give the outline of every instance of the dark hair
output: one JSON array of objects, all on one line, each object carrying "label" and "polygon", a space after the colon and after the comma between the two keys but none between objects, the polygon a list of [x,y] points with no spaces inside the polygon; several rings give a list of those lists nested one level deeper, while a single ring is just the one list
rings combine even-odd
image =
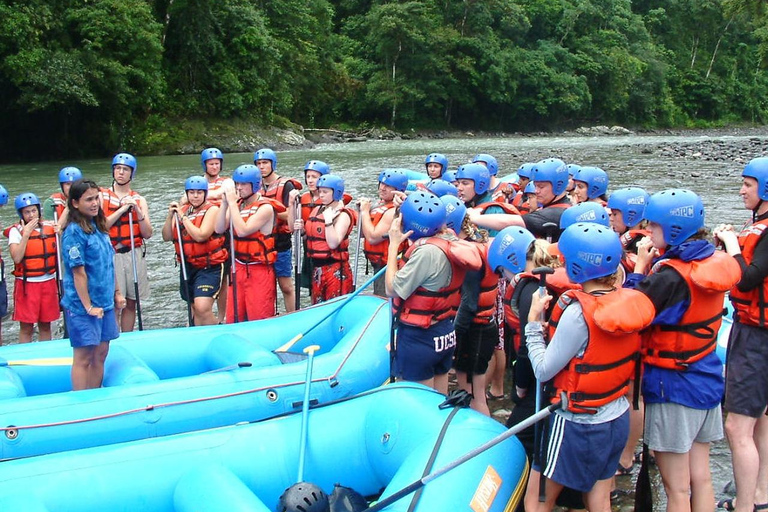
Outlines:
[{"label": "dark hair", "polygon": [[[67,226],[71,223],[78,224],[85,233],[92,233],[92,223],[75,208],[74,201],[79,201],[86,191],[93,189],[100,190],[100,188],[94,181],[81,179],[74,182],[70,189],[67,202],[68,212]],[[104,233],[108,233],[108,229],[105,216],[102,208],[100,204],[98,213],[94,219],[97,229]]]}]

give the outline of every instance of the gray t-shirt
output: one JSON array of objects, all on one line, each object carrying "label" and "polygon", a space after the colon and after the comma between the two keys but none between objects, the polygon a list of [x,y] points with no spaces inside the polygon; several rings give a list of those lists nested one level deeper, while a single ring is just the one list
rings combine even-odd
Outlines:
[{"label": "gray t-shirt", "polygon": [[[542,324],[538,322],[530,322],[525,326],[525,331],[530,360],[533,368],[534,373],[539,381],[546,382],[555,377],[562,369],[567,367],[571,359],[583,356],[588,342],[588,330],[581,305],[576,301],[572,301],[563,312],[552,340],[547,346],[544,341]],[[610,421],[622,415],[629,407],[629,403],[624,396],[597,408],[596,414],[576,413],[560,410],[556,411],[567,420],[585,424],[597,424]]]},{"label": "gray t-shirt", "polygon": [[[452,278],[452,272],[450,262],[441,249],[431,244],[424,244],[414,250],[409,259],[403,267],[397,271],[393,283],[393,289],[398,296],[404,299],[408,298],[420,286],[430,291],[436,291],[447,286]],[[440,235],[440,237],[449,240],[459,240],[451,235]]]}]

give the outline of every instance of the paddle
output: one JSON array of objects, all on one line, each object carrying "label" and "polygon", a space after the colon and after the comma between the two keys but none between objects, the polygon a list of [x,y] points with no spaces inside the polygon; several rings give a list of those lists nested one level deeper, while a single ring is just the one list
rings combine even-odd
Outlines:
[{"label": "paddle", "polygon": [[297,482],[303,482],[305,461],[308,430],[308,419],[311,383],[314,357],[315,351],[320,349],[320,345],[310,345],[304,349],[304,353],[308,354],[306,375],[303,401],[302,406],[301,430],[299,458]]},{"label": "paddle", "polygon": [[274,351],[275,352],[283,352],[287,351],[297,342],[321,324],[331,316],[337,312],[369,286],[386,271],[386,267],[383,267],[371,278],[357,290],[350,294],[328,313],[302,333],[297,334],[296,336]]},{"label": "paddle", "polygon": [[232,287],[233,303],[233,317],[234,323],[238,323],[239,321],[237,297],[236,268],[235,248],[234,241],[234,230],[232,218],[230,216],[230,224],[229,228],[230,242],[231,267],[230,280],[230,286]]},{"label": "paddle", "polygon": [[[55,225],[56,223],[57,228],[55,232],[56,246],[56,269],[59,301],[60,303],[63,295],[63,285],[61,249],[61,241],[58,229],[58,215],[54,207],[53,215]],[[64,338],[68,338],[68,328],[66,320],[66,314],[63,314],[62,317]]]},{"label": "paddle", "polygon": [[228,371],[241,368],[252,367],[252,363],[247,361],[243,361],[245,362],[240,362],[236,364],[229,365],[225,367],[215,369],[204,372],[201,375]]},{"label": "paddle", "polygon": [[[534,437],[534,460],[539,467],[542,467],[542,460],[544,439],[542,427],[536,423]],[[540,296],[546,295],[546,276],[555,272],[551,267],[537,267],[531,272],[539,277],[539,285],[538,292]],[[537,378],[536,383],[535,409],[537,413],[542,409],[542,384]],[[545,487],[546,479],[542,471],[539,488],[539,502],[546,502]],[[543,310],[539,319],[543,326],[546,319]]]},{"label": "paddle", "polygon": [[357,284],[359,261],[361,250],[362,231],[361,233],[362,214],[359,210],[356,225],[357,239],[355,257],[354,263],[353,284],[353,290]]},{"label": "paddle", "polygon": [[411,493],[423,487],[439,477],[500,443],[552,414],[556,410],[563,408],[567,406],[567,399],[563,393],[560,401],[552,404],[514,426],[478,447],[451,462],[437,470],[410,484],[366,509],[369,512],[373,512],[381,510],[391,505]]},{"label": "paddle", "polygon": [[[293,234],[294,273],[295,301],[294,303],[295,310],[300,310],[301,279],[301,269],[302,265],[301,259],[303,250],[301,236],[301,230],[294,229]],[[297,201],[295,203],[295,219],[301,218],[301,203]]]},{"label": "paddle", "polygon": [[133,274],[134,289],[136,305],[136,313],[138,320],[138,325],[139,331],[143,331],[143,326],[139,291],[137,267],[135,252],[135,244],[133,226],[133,208],[128,212],[130,240],[131,246],[131,255]]},{"label": "paddle", "polygon": [[653,494],[650,481],[649,468],[650,451],[646,442],[643,442],[642,457],[641,465],[636,483],[634,509],[635,512],[641,512],[653,510]]},{"label": "paddle", "polygon": [[186,303],[187,301],[188,322],[190,326],[194,325],[191,302],[194,298],[189,296],[190,292],[188,284],[188,280],[185,257],[184,255],[183,242],[181,230],[181,220],[177,211],[175,214],[176,220],[176,228],[179,251],[181,266],[183,284],[187,298]]},{"label": "paddle", "polygon": [[17,360],[0,360],[0,367],[21,366],[72,366],[72,359],[71,355],[66,357],[58,357]]}]

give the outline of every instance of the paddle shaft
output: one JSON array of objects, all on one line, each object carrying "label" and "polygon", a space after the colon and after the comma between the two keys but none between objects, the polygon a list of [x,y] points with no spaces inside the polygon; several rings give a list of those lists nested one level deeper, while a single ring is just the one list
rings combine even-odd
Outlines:
[{"label": "paddle shaft", "polygon": [[562,400],[552,404],[517,424],[480,446],[474,449],[437,470],[412,483],[391,495],[379,501],[374,505],[365,510],[368,512],[375,512],[383,509],[422,487],[446,473],[486,451],[543,419],[549,416],[555,411],[563,407],[564,403]]},{"label": "paddle shaft", "polygon": [[177,211],[175,214],[177,238],[178,242],[180,260],[183,284],[187,298],[188,323],[192,327],[194,323],[191,304],[194,298],[190,293],[188,282],[188,278],[185,258],[183,246],[183,242],[181,228],[181,218]]},{"label": "paddle shaft", "polygon": [[315,351],[319,348],[316,344],[306,348],[304,352],[308,354],[306,375],[305,379],[304,396],[302,404],[301,429],[297,482],[303,482],[307,440],[308,434],[308,421],[310,394],[313,365]]},{"label": "paddle shaft", "polygon": [[[293,234],[294,268],[294,278],[295,298],[294,305],[296,310],[300,310],[301,275],[302,257],[303,249],[301,235],[301,230],[295,228]],[[296,200],[295,205],[294,219],[299,219],[301,216],[301,203]]]},{"label": "paddle shaft", "polygon": [[[543,427],[537,423],[535,427],[534,440],[534,461],[541,467],[542,463],[543,447],[544,442]],[[547,294],[546,285],[546,276],[555,272],[551,267],[538,267],[531,272],[539,277],[538,295],[542,297]],[[535,409],[537,413],[542,409],[543,401],[542,384],[537,377],[535,383],[536,387],[535,404]],[[539,491],[539,502],[546,502],[546,495],[545,491],[546,479],[542,474],[540,478]],[[546,315],[543,309],[538,320],[543,324],[546,320]]]},{"label": "paddle shaft", "polygon": [[230,286],[232,287],[233,315],[234,324],[239,322],[239,321],[237,296],[236,263],[235,253],[233,220],[230,216],[229,236],[230,238],[231,272],[230,279]]},{"label": "paddle shaft", "polygon": [[353,290],[357,285],[359,261],[361,250],[361,245],[362,235],[361,231],[362,219],[362,213],[358,210],[358,216],[356,224],[357,235],[357,239],[355,257],[354,263],[353,282]]},{"label": "paddle shaft", "polygon": [[305,331],[296,335],[296,336],[280,347],[275,350],[275,352],[283,352],[287,351],[297,342],[321,324],[331,316],[337,312],[374,282],[379,277],[386,271],[386,267],[383,267],[371,278],[357,290],[350,294],[328,313]]},{"label": "paddle shaft", "polygon": [[133,215],[134,209],[132,206],[128,213],[130,241],[131,245],[131,255],[133,275],[134,288],[136,307],[136,313],[138,321],[139,332],[143,330],[143,325],[140,300],[137,266],[135,251],[135,244],[133,228]]},{"label": "paddle shaft", "polygon": [[[55,231],[56,249],[56,267],[58,290],[59,301],[61,301],[63,294],[63,280],[62,269],[61,244],[61,239],[58,230],[58,216],[55,207],[53,212],[54,222],[57,226]],[[68,338],[68,328],[66,320],[66,314],[62,315],[64,338]]]},{"label": "paddle shaft", "polygon": [[43,358],[20,360],[0,360],[0,367],[11,366],[72,366],[72,356],[67,357],[59,357]]}]

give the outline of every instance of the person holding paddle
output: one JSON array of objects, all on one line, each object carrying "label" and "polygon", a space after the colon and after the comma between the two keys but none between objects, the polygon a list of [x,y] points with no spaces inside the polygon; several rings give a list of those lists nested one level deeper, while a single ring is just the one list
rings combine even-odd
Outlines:
[{"label": "person holding paddle", "polygon": [[68,200],[69,213],[62,238],[64,280],[62,304],[64,308],[73,354],[71,377],[73,390],[89,389],[101,387],[104,370],[104,364],[109,348],[109,342],[119,336],[119,332],[116,315],[112,314],[112,309],[124,307],[126,302],[117,285],[114,262],[115,253],[110,241],[106,219],[100,204],[100,189],[94,181],[80,180],[72,184]]},{"label": "person holding paddle", "polygon": [[7,233],[11,257],[15,265],[13,273],[16,278],[14,285],[14,307],[13,320],[20,322],[19,343],[27,343],[31,341],[36,323],[40,341],[52,339],[51,323],[59,318],[60,314],[56,276],[57,270],[57,247],[56,234],[58,227],[52,222],[42,220],[40,202],[35,194],[26,191],[15,198],[15,206],[20,219],[19,223],[11,227]]},{"label": "person holding paddle", "polygon": [[[7,313],[8,304],[7,295],[7,286],[5,278],[5,268],[1,253],[0,256],[0,345],[2,345],[2,319]],[[0,184],[0,207],[7,205],[9,195],[4,186]],[[0,223],[0,230],[2,230],[2,226]]]},{"label": "person holding paddle", "polygon": [[153,233],[147,202],[143,197],[132,189],[132,184],[137,168],[137,162],[135,156],[125,153],[119,153],[112,159],[112,168],[113,184],[109,187],[101,190],[102,206],[109,230],[111,242],[116,251],[115,266],[119,289],[126,299],[126,307],[122,309],[115,309],[122,332],[128,332],[133,330],[138,315],[140,331],[142,327],[140,302],[149,298],[150,291],[144,247],[144,240],[150,238]]},{"label": "person holding paddle", "polygon": [[212,325],[219,322],[213,313],[213,303],[219,294],[224,276],[224,263],[230,258],[226,247],[227,241],[225,235],[214,232],[215,222],[219,208],[207,200],[208,182],[203,176],[192,176],[185,181],[185,189],[188,202],[183,207],[176,202],[170,204],[167,217],[162,229],[162,237],[164,241],[173,241],[176,251],[176,257],[181,266],[180,273],[181,278],[180,289],[181,298],[191,306],[192,325]]},{"label": "person holding paddle", "polygon": [[53,194],[43,202],[43,218],[46,220],[52,220],[57,223],[62,230],[66,220],[67,205],[68,193],[72,183],[83,178],[80,168],[68,166],[61,169],[58,177],[61,191]]}]

